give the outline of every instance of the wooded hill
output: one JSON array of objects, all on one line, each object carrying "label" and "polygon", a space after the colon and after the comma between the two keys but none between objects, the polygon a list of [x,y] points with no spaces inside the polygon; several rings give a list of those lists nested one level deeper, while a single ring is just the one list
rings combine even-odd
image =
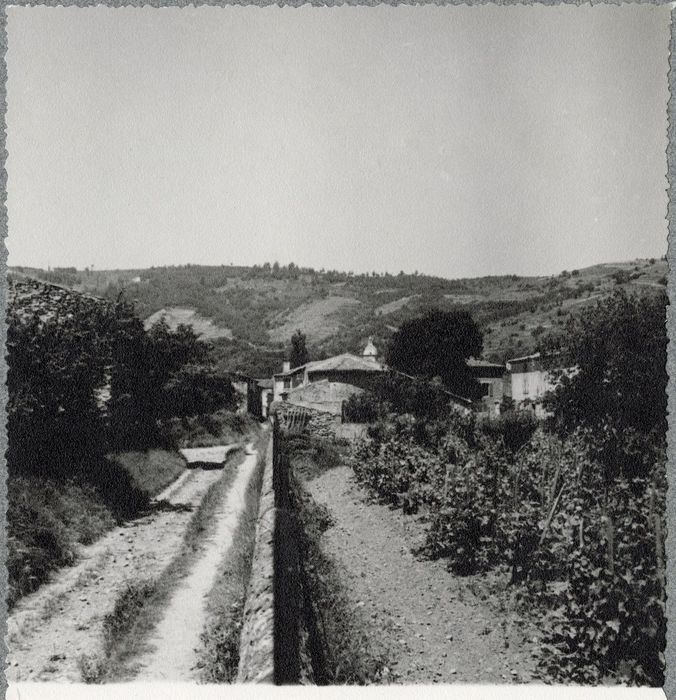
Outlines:
[{"label": "wooded hill", "polygon": [[27,275],[111,299],[123,291],[127,300],[134,302],[138,315],[147,319],[166,313],[170,326],[186,321],[214,345],[222,367],[265,377],[278,368],[296,328],[305,333],[313,359],[346,351],[359,352],[370,335],[381,349],[402,322],[434,307],[446,310],[459,309],[470,311],[484,334],[484,357],[496,362],[535,351],[542,336],[563,330],[567,317],[579,313],[589,304],[609,295],[618,287],[643,295],[655,294],[666,286],[667,266],[665,258],[601,264],[579,270],[563,271],[557,276],[525,277],[511,275],[451,280],[419,274],[377,274],[355,275],[351,273],[267,264],[255,267],[190,265],[129,270],[78,271],[74,268],[57,268],[47,271],[30,268],[10,268],[10,275]]}]

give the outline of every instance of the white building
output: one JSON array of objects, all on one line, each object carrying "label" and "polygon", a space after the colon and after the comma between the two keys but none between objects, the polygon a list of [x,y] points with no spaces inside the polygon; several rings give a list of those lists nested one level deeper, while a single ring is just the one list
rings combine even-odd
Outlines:
[{"label": "white building", "polygon": [[555,388],[555,380],[551,373],[545,366],[544,359],[539,352],[531,355],[512,359],[507,361],[506,365],[511,381],[511,396],[517,408],[527,408],[533,410],[538,418],[543,418],[548,415],[542,404],[545,394]]}]

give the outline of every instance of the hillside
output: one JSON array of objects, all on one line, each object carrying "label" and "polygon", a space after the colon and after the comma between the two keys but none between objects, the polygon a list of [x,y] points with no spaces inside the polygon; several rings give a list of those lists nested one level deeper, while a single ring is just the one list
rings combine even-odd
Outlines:
[{"label": "hillside", "polygon": [[405,320],[436,306],[446,310],[463,309],[472,313],[484,332],[484,357],[496,361],[533,352],[540,335],[563,327],[567,318],[621,287],[638,294],[655,294],[666,285],[667,265],[665,260],[644,259],[627,262],[603,264],[546,277],[497,276],[449,280],[417,274],[355,275],[348,273],[271,265],[249,267],[191,265],[133,270],[79,271],[69,267],[48,271],[26,268],[10,268],[10,274],[32,276],[112,299],[122,292],[135,303],[139,314],[146,320],[165,313],[171,326],[184,321],[197,323],[196,329],[215,344],[223,367],[265,376],[279,366],[290,337],[297,328],[306,333],[311,352],[315,357],[360,349],[370,334],[381,348],[395,329]]}]

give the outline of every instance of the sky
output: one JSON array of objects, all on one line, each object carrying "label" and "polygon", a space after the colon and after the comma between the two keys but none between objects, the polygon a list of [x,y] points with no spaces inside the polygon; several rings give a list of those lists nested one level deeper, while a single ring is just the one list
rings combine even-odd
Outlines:
[{"label": "sky", "polygon": [[623,4],[619,6],[458,6],[117,8],[12,7],[8,9],[8,161],[9,265],[132,268],[177,264],[261,264],[265,261],[347,271],[418,272],[451,278],[495,274],[552,274],[597,263],[661,256],[666,252],[666,130],[669,6]]}]

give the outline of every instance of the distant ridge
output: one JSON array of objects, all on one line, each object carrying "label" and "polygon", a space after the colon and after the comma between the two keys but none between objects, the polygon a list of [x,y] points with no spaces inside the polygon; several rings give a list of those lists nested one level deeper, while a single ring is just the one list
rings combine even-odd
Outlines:
[{"label": "distant ridge", "polygon": [[618,288],[646,296],[664,290],[668,271],[665,258],[598,264],[578,270],[564,271],[555,276],[525,277],[509,275],[448,280],[420,274],[355,275],[337,271],[317,271],[293,266],[210,266],[192,265],[126,270],[73,271],[73,267],[46,271],[33,268],[9,268],[10,277],[34,277],[65,288],[112,300],[121,292],[134,303],[141,318],[148,319],[161,310],[179,310],[188,321],[195,318],[199,331],[218,348],[223,367],[265,377],[279,367],[292,333],[298,329],[305,333],[313,359],[349,352],[358,352],[370,336],[383,348],[394,331],[404,321],[434,307],[470,312],[484,332],[484,359],[499,362],[534,351],[542,334],[561,332],[567,318],[602,300]]}]

